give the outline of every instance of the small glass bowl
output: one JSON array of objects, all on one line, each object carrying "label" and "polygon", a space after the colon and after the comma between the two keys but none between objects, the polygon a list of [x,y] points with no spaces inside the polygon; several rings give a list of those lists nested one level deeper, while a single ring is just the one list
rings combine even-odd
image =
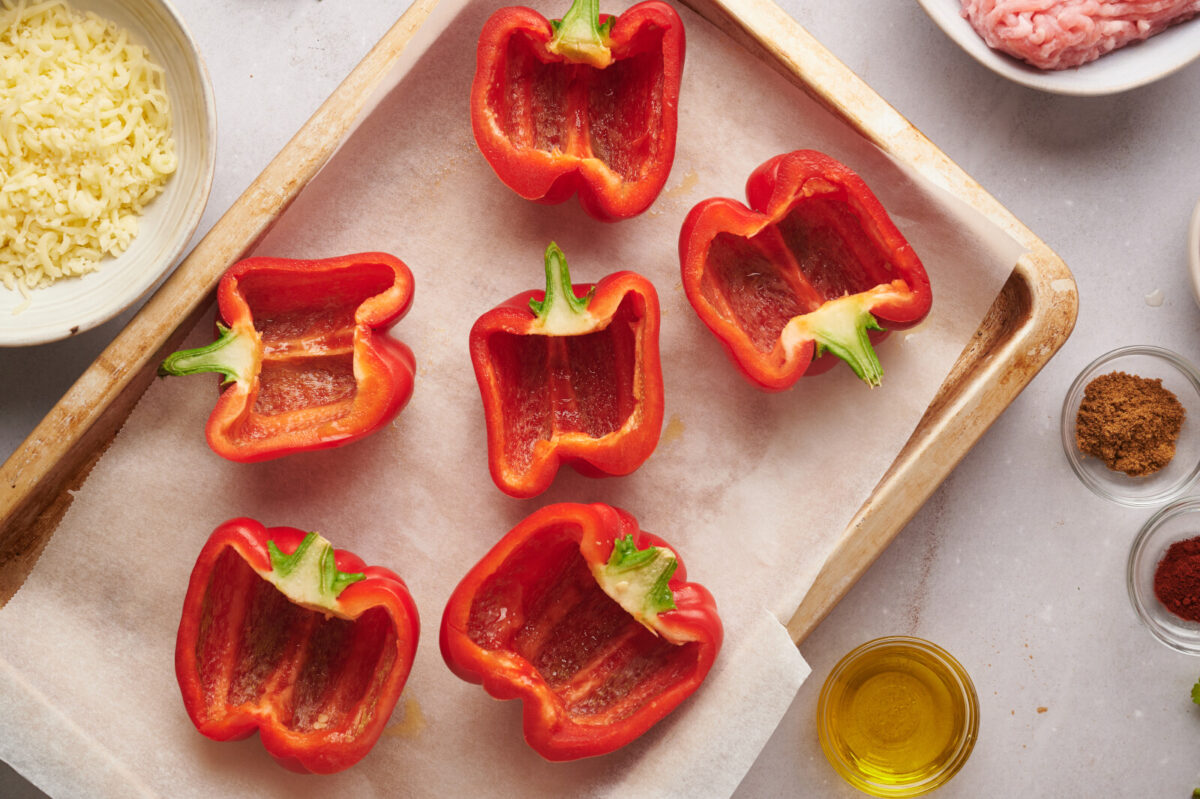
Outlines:
[{"label": "small glass bowl", "polygon": [[[977,694],[968,673],[948,652],[933,643],[913,637],[895,636],[871,640],[848,653],[830,672],[819,695],[816,717],[820,744],[833,769],[853,787],[875,797],[915,797],[929,792],[948,782],[964,766],[978,737],[979,710]],[[924,705],[922,713],[908,712],[911,707]]]},{"label": "small glass bowl", "polygon": [[1200,535],[1200,499],[1188,498],[1171,504],[1155,513],[1144,525],[1132,544],[1127,566],[1127,586],[1130,598],[1139,620],[1163,643],[1174,650],[1191,655],[1200,655],[1200,623],[1188,621],[1169,611],[1156,597],[1154,591],[1154,579],[1157,566],[1169,546],[1177,541],[1186,540]]},{"label": "small glass bowl", "polygon": [[[1165,504],[1179,497],[1200,477],[1200,372],[1187,360],[1166,349],[1150,346],[1129,346],[1112,351],[1096,359],[1081,372],[1068,390],[1062,411],[1061,428],[1062,445],[1071,468],[1082,482],[1097,495],[1128,507],[1145,507]],[[1161,378],[1163,386],[1176,396],[1185,409],[1186,415],[1176,446],[1176,453],[1168,465],[1150,475],[1134,477],[1110,469],[1098,458],[1087,455],[1078,448],[1075,436],[1077,414],[1087,385],[1096,377],[1117,371],[1145,378]]]}]

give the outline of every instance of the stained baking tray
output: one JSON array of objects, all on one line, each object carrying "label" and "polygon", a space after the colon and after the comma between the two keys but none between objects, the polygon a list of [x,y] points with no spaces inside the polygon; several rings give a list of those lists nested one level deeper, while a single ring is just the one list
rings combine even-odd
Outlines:
[{"label": "stained baking tray", "polygon": [[[1002,260],[986,290],[976,294],[980,325],[931,404],[925,403],[959,346],[947,349],[920,402],[912,405],[906,428],[891,441],[871,476],[823,533],[824,563],[803,564],[805,577],[817,576],[801,601],[799,589],[772,606],[777,619],[791,615],[788,632],[794,642],[802,641],[862,574],[966,452],[1064,342],[1075,320],[1077,292],[1069,271],[1055,254],[775,5],[761,0],[696,0],[687,5],[746,50],[736,58],[755,67],[755,78],[777,89],[780,103],[804,106],[813,116],[824,116],[792,87],[798,87],[827,111],[839,135],[865,140],[906,170],[917,173],[955,202],[972,208],[1025,248],[985,316],[982,312],[1009,264]],[[225,268],[261,243],[289,236],[331,182],[336,184],[362,152],[362,142],[389,130],[388,113],[417,119],[421,96],[388,97],[394,86],[419,84],[423,55],[444,33],[445,22],[473,3],[475,17],[484,5],[476,0],[418,0],[225,214],[182,265],[79,380],[0,471],[0,603],[7,603],[30,573],[84,479],[153,380],[156,364],[210,312],[212,291]],[[477,157],[467,135],[453,155],[396,138],[397,148],[413,163],[435,170],[470,166],[464,157]],[[888,461],[892,464],[845,528],[836,533]],[[682,192],[669,185],[662,204],[679,212]],[[45,563],[51,563],[77,525],[70,520]],[[651,467],[673,456],[669,429]],[[721,52],[738,49],[713,34],[707,40]],[[977,318],[973,309],[955,342],[963,341]],[[35,589],[36,579],[8,611],[14,614]],[[922,408],[925,414],[906,445],[899,446]],[[576,224],[570,210],[557,209],[556,221]],[[678,326],[694,323],[676,301]],[[96,471],[94,486],[111,473],[107,462]],[[795,655],[772,618],[781,648]],[[409,318],[401,325],[400,336],[414,335]],[[124,436],[113,450],[116,456],[132,437]],[[671,256],[658,254],[659,267],[668,267]],[[619,238],[638,220],[618,225]],[[59,574],[48,564],[37,577]],[[445,265],[429,258],[439,278]],[[666,213],[655,222],[661,229],[672,216]],[[350,138],[361,122],[366,136]],[[578,238],[591,233],[579,223]],[[409,407],[401,423],[419,409]],[[139,411],[129,425],[138,429]]]},{"label": "stained baking tray", "polygon": [[[1076,319],[1077,295],[1069,269],[1053,251],[776,5],[766,0],[688,0],[687,4],[881,150],[980,212],[1028,250],[1015,263],[1009,278],[910,439],[845,531],[787,626],[794,641],[801,642],[843,596],[991,424],[1066,340]],[[71,501],[71,490],[79,486],[155,375],[155,365],[178,344],[210,306],[213,289],[224,269],[253,248],[376,104],[396,71],[404,69],[407,50],[440,0],[417,0],[216,224],[170,278],[64,396],[0,470],[0,603],[7,601],[23,582]]]}]

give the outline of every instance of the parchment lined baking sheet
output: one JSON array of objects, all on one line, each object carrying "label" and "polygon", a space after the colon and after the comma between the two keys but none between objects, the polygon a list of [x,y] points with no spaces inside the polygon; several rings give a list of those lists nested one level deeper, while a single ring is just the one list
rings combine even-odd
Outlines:
[{"label": "parchment lined baking sheet", "polygon": [[[257,254],[313,258],[366,250],[387,250],[407,261],[418,281],[413,311],[394,330],[418,354],[418,381],[413,401],[390,428],[354,446],[254,465],[229,464],[206,449],[202,428],[216,393],[204,377],[166,381],[153,385],[85,484],[28,581],[0,615],[0,729],[26,731],[0,740],[0,756],[53,795],[290,796],[352,790],[369,796],[482,795],[728,795],[751,765],[808,671],[783,628],[838,536],[898,452],[1014,265],[1020,249],[997,229],[935,188],[928,188],[698,16],[681,9],[689,33],[677,157],[667,189],[647,215],[612,226],[594,222],[572,202],[551,208],[523,202],[501,185],[473,145],[466,105],[477,33],[493,4],[440,5],[429,23],[445,30],[280,221]],[[496,702],[444,669],[435,639],[444,602],[462,574],[518,519],[553,501],[603,501],[624,507],[678,548],[693,578],[714,591],[726,626],[726,646],[703,689],[640,741],[609,757],[567,764],[544,764],[520,739],[520,705]],[[201,543],[216,524],[237,514],[321,531],[337,544],[399,572],[407,580],[423,616],[417,661],[388,733],[361,764],[335,777],[305,779],[277,769],[256,739],[230,744],[211,743],[195,732],[183,711],[172,671],[174,631],[188,574]],[[802,147],[826,150],[863,174],[921,255],[934,281],[934,310],[926,322],[883,343],[884,387],[870,392],[843,366],[779,395],[760,394],[741,379],[687,304],[679,282],[676,243],[681,219],[695,202],[712,195],[740,196],[749,170],[773,154]],[[564,247],[577,282],[629,267],[654,280],[662,299],[666,422],[657,453],[631,477],[598,481],[563,471],[550,491],[535,500],[514,501],[494,489],[486,469],[483,421],[466,345],[470,324],[493,304],[542,281],[541,253],[549,239]],[[208,319],[189,338],[194,345],[211,339]]]}]

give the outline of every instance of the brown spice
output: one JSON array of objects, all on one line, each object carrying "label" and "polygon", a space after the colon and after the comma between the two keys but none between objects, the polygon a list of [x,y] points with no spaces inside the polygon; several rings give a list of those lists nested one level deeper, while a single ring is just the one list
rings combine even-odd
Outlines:
[{"label": "brown spice", "polygon": [[1094,378],[1086,387],[1076,420],[1076,442],[1081,451],[1101,459],[1109,469],[1133,476],[1148,476],[1166,466],[1175,455],[1175,446],[1185,415],[1185,409],[1174,394],[1163,386],[1160,378],[1145,378],[1118,371]]}]

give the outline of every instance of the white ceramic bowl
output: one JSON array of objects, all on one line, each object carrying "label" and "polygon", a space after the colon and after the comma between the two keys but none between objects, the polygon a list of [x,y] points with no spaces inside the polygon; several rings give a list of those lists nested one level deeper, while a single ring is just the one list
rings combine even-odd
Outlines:
[{"label": "white ceramic bowl", "polygon": [[1169,75],[1200,57],[1200,19],[1194,19],[1174,26],[1144,41],[1121,48],[1080,67],[1054,71],[1038,69],[1013,57],[990,48],[961,14],[961,0],[917,0],[931,19],[955,42],[980,63],[1002,76],[1028,87],[1063,95],[1090,96],[1113,94],[1141,86]]},{"label": "white ceramic bowl", "polygon": [[211,83],[201,56],[175,9],[165,0],[67,0],[79,11],[92,11],[126,29],[134,40],[148,48],[154,61],[164,68],[172,112],[173,128],[178,166],[161,193],[148,205],[139,219],[139,231],[127,250],[116,258],[106,258],[97,271],[79,278],[62,279],[51,286],[32,291],[32,300],[24,311],[14,314],[25,300],[21,293],[0,286],[0,346],[23,346],[59,340],[104,323],[138,301],[178,261],[201,219],[209,194],[215,166],[216,144],[215,105]]}]

